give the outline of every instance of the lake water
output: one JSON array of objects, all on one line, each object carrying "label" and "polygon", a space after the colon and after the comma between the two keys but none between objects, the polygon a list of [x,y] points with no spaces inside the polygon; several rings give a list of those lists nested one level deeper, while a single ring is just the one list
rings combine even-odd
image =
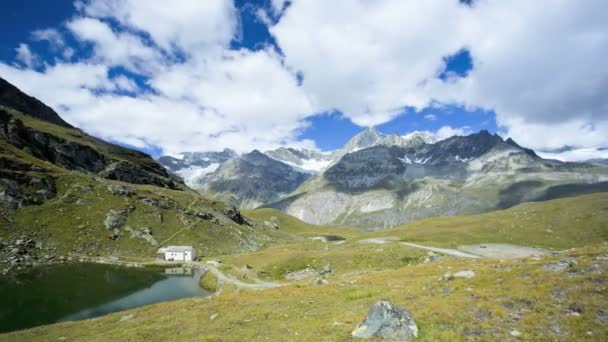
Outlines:
[{"label": "lake water", "polygon": [[128,268],[116,266],[95,264],[63,264],[38,268],[22,273],[0,277],[0,332],[4,332],[29,328],[39,325],[65,321],[86,319],[149,304],[189,297],[210,295],[208,292],[199,287],[198,280],[200,276],[199,272],[177,268],[172,269],[156,268]]}]

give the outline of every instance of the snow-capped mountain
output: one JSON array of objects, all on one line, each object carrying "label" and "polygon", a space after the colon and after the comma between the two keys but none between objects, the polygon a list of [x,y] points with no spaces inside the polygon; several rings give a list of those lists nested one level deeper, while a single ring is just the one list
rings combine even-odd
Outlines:
[{"label": "snow-capped mountain", "polygon": [[[534,151],[521,147],[511,139],[503,140],[500,136],[482,131],[468,136],[456,136],[434,143],[421,143],[414,146],[386,145],[377,140],[373,146],[346,154],[325,171],[315,176],[302,185],[290,196],[270,205],[308,222],[322,224],[353,225],[368,229],[384,229],[413,220],[431,216],[478,213],[500,208],[506,208],[525,201],[543,200],[576,194],[608,190],[608,170],[581,163],[568,163],[540,158]],[[366,132],[369,137],[374,132]]]},{"label": "snow-capped mountain", "polygon": [[258,151],[254,151],[228,160],[220,165],[215,171],[200,179],[197,185],[198,189],[212,197],[220,199],[229,204],[248,209],[252,209],[277,200],[293,191],[310,177],[309,173],[301,171]]},{"label": "snow-capped mountain", "polygon": [[263,153],[256,151],[240,156],[231,151],[221,155],[224,161],[218,159],[212,164],[210,155],[184,154],[181,159],[161,158],[164,165],[171,163],[170,171],[184,175],[193,169],[201,170],[216,163],[217,169],[204,175],[186,179],[186,183],[212,197],[249,209],[261,206],[272,206],[310,223],[360,226],[367,229],[383,229],[413,220],[430,216],[477,213],[499,208],[506,208],[525,201],[542,200],[588,192],[608,191],[608,169],[588,163],[571,163],[542,158],[532,150],[522,147],[512,140],[484,131],[466,136],[455,136],[438,142],[430,133],[416,132],[404,136],[383,134],[372,128],[368,128],[349,140],[342,149],[328,152],[283,147]]},{"label": "snow-capped mountain", "polygon": [[191,187],[197,187],[197,180],[214,171],[224,162],[230,159],[238,156],[236,152],[230,149],[226,149],[219,152],[183,152],[176,156],[162,156],[156,160],[171,172],[183,178],[185,183]]},{"label": "snow-capped mountain", "polygon": [[404,136],[393,134],[388,135],[380,133],[374,127],[368,127],[367,129],[350,139],[343,149],[336,151],[336,154],[342,155],[375,146],[389,146],[412,147],[420,146],[423,144],[431,144],[437,141],[435,137],[431,133],[425,132],[414,132]]},{"label": "snow-capped mountain", "polygon": [[266,151],[265,154],[277,160],[306,172],[313,173],[317,173],[326,169],[330,164],[333,159],[333,153],[323,153],[318,151],[307,149],[298,149],[281,147],[274,150]]}]

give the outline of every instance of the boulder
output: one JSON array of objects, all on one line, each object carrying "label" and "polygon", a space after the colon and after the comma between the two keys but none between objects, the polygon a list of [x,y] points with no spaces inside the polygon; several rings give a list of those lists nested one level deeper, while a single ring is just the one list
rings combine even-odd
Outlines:
[{"label": "boulder", "polygon": [[106,229],[111,230],[118,229],[122,227],[126,220],[128,213],[126,209],[123,209],[119,210],[111,210],[106,214],[106,218],[104,222]]},{"label": "boulder", "polygon": [[242,215],[238,209],[234,207],[231,207],[230,209],[225,212],[225,215],[233,221],[241,225],[250,225]]},{"label": "boulder", "polygon": [[352,333],[353,337],[368,339],[374,338],[389,341],[411,341],[418,336],[418,328],[411,313],[403,308],[395,306],[387,300],[380,300],[371,307],[364,321],[360,323]]}]

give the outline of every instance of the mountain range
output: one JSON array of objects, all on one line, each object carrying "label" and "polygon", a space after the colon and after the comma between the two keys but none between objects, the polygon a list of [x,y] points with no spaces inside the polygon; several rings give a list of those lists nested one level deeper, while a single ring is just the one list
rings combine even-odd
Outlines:
[{"label": "mountain range", "polygon": [[[541,158],[532,150],[521,146],[514,141],[484,130],[467,136],[455,136],[439,141],[430,133],[416,132],[403,136],[395,134],[386,135],[371,126],[349,140],[343,148],[329,152],[281,147],[275,150],[234,155],[211,170],[202,165],[194,178],[185,178],[186,184],[209,196],[243,208],[273,207],[313,224],[351,225],[371,230],[381,230],[426,217],[481,213],[500,208],[507,208],[523,202],[544,200],[578,194],[608,190],[608,170],[594,163],[573,163]],[[178,174],[194,169],[201,160],[184,158],[196,154],[184,153],[182,158],[168,165],[163,156],[158,161]],[[184,165],[175,171],[175,165]]]}]

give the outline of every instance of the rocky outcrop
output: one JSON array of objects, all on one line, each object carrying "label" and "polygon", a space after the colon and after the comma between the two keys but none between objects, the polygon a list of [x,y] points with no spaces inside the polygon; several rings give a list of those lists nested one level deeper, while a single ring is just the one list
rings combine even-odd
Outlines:
[{"label": "rocky outcrop", "polygon": [[45,245],[44,240],[35,234],[21,234],[10,239],[4,240],[0,237],[0,273],[5,274],[14,269],[19,269],[50,262],[54,259],[54,249]]},{"label": "rocky outcrop", "polygon": [[360,323],[352,333],[353,337],[368,339],[380,339],[384,341],[411,341],[417,337],[418,333],[418,328],[411,313],[405,309],[395,306],[387,300],[382,300],[377,302],[370,308],[364,321]]},{"label": "rocky outcrop", "polygon": [[[154,162],[149,156],[140,152],[132,151],[100,141],[94,141],[99,144],[99,148],[93,148],[94,144],[87,144],[74,140],[69,140],[47,132],[36,130],[26,125],[20,120],[5,110],[0,109],[0,139],[4,140],[10,144],[30,154],[39,159],[49,162],[65,169],[93,173],[105,178],[137,184],[149,184],[178,190],[182,187],[179,180],[170,176],[163,167]],[[124,160],[117,160],[117,157],[137,160],[137,163]],[[111,154],[105,154],[101,149],[108,149]]]},{"label": "rocky outcrop", "polygon": [[112,209],[106,214],[106,218],[104,222],[106,229],[110,230],[114,230],[122,228],[125,223],[129,213],[134,209],[132,208],[127,208],[123,209],[116,210]]},{"label": "rocky outcrop", "polygon": [[168,178],[158,176],[154,174],[147,172],[138,165],[125,161],[121,161],[117,162],[114,162],[98,173],[100,176],[108,179],[121,181],[136,184],[149,184],[174,189],[179,189],[180,187],[178,183],[174,180],[169,178],[168,174],[164,175]]},{"label": "rocky outcrop", "polygon": [[226,211],[225,214],[227,217],[236,223],[242,225],[250,225],[250,223],[245,219],[237,208],[233,207],[232,207]]},{"label": "rocky outcrop", "polygon": [[25,206],[39,204],[56,196],[56,191],[55,179],[49,175],[38,173],[28,173],[4,169],[0,168],[0,208],[12,210]]},{"label": "rocky outcrop", "polygon": [[124,228],[124,230],[130,233],[132,238],[139,238],[143,239],[148,242],[151,246],[158,246],[158,243],[154,237],[153,238],[152,232],[149,228],[145,228],[135,229],[128,226]]},{"label": "rocky outcrop", "polygon": [[36,158],[47,161],[70,170],[76,170],[95,173],[101,171],[106,163],[103,155],[91,147],[61,138],[46,132],[38,131],[24,125],[22,121],[13,116],[6,111],[0,109],[0,139],[6,140],[10,144],[31,154]]}]

